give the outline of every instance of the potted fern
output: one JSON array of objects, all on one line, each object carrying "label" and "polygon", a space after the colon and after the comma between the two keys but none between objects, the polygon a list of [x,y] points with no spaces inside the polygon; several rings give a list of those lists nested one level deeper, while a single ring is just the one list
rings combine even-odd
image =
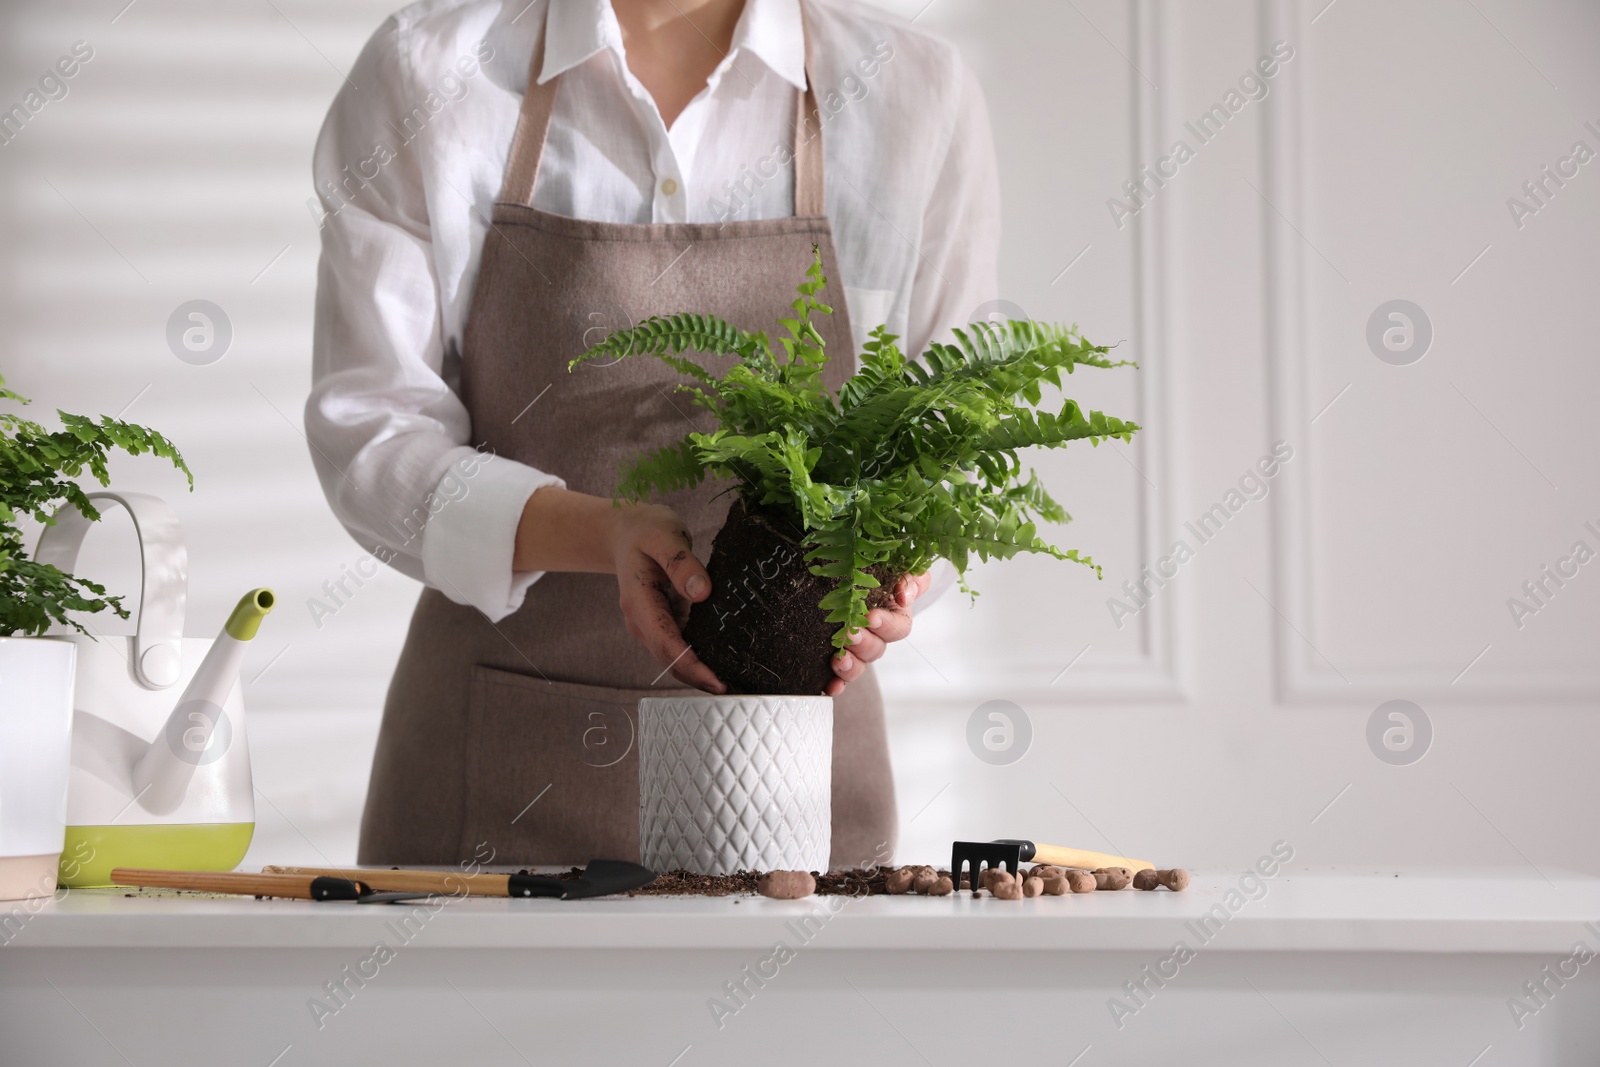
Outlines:
[{"label": "potted fern", "polygon": [[[834,396],[821,382],[828,356],[811,316],[832,312],[817,296],[827,283],[815,256],[775,345],[764,332],[748,333],[714,317],[681,312],[615,332],[571,362],[653,355],[691,379],[677,388],[717,416],[718,428],[640,457],[622,472],[617,495],[632,502],[722,477],[737,496],[707,561],[713,595],[693,606],[683,635],[698,656],[735,693],[817,694],[832,677],[831,657],[907,574],[923,573],[936,558],[947,558],[962,576],[973,559],[1009,558],[1021,552],[1040,553],[1100,569],[1076,550],[1061,550],[1039,536],[1039,521],[1062,523],[1070,518],[1019,459],[1021,449],[1130,438],[1139,426],[1064,399],[1058,410],[1042,410],[1043,390],[1080,366],[1103,368],[1133,365],[1084,340],[1075,328],[1023,320],[972,324],[948,344],[932,344],[918,362],[906,358],[884,326],[873,330],[856,372]],[[761,604],[752,606],[733,579],[756,574],[762,582]],[[719,376],[685,353],[737,357]]]},{"label": "potted fern", "polygon": [[[59,504],[72,504],[92,520],[99,517],[75,479],[87,473],[106,486],[108,454],[113,448],[135,456],[151,452],[190,474],[178,450],[159,433],[108,417],[94,419],[58,411],[64,428],[53,432],[12,412],[0,412],[0,899],[19,899],[53,892],[63,844],[73,705],[74,644],[44,636],[55,625],[87,630],[69,614],[111,611],[125,619],[129,612],[100,585],[28,558],[19,521],[25,516],[49,525]],[[28,401],[7,389],[0,377],[0,401]]]},{"label": "potted fern", "polygon": [[[639,707],[642,860],[659,871],[681,866],[712,875],[742,869],[826,870],[830,857],[832,699],[819,695],[833,676],[831,658],[876,607],[889,603],[900,580],[945,557],[963,576],[970,562],[1033,552],[1094,567],[1091,559],[1043,540],[1037,525],[1069,518],[1018,457],[1023,448],[1131,437],[1138,426],[1065,400],[1058,410],[1043,410],[1044,390],[1080,366],[1115,367],[1106,348],[1088,343],[1072,328],[1027,321],[974,324],[910,361],[884,326],[873,331],[854,375],[834,394],[821,375],[829,357],[812,316],[832,312],[817,296],[827,284],[816,254],[776,342],[713,317],[688,313],[659,317],[611,335],[574,361],[647,355],[661,360],[690,379],[677,387],[716,416],[717,427],[638,458],[623,470],[617,496],[634,501],[720,478],[736,496],[707,563],[713,593],[693,606],[683,633],[699,659],[738,695],[646,698]],[[717,373],[690,353],[716,358]]]}]

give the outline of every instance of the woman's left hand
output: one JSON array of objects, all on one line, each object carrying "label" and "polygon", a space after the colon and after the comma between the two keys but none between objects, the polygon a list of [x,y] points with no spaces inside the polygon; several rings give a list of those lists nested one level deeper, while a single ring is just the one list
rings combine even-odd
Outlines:
[{"label": "woman's left hand", "polygon": [[836,696],[843,691],[847,683],[861,677],[868,664],[882,657],[889,643],[908,637],[912,626],[911,605],[929,587],[930,579],[927,573],[903,577],[898,587],[893,607],[874,608],[869,612],[867,629],[854,632],[852,648],[839,651],[833,662],[836,677],[827,686],[825,695]]}]

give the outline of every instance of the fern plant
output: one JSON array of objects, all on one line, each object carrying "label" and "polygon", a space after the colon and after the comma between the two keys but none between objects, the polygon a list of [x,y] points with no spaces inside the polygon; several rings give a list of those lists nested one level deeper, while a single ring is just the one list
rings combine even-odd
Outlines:
[{"label": "fern plant", "polygon": [[[76,506],[87,518],[98,521],[99,515],[75,480],[86,472],[104,486],[108,483],[107,457],[112,448],[132,455],[151,454],[167,459],[187,476],[191,490],[194,480],[177,448],[158,432],[105,416],[97,419],[57,411],[64,428],[53,432],[12,412],[0,412],[0,635],[40,636],[57,623],[88,633],[70,612],[95,613],[109,609],[122,618],[129,616],[119,597],[107,596],[105,587],[28,558],[18,518],[25,515],[49,526],[60,503]],[[0,377],[0,400],[28,404],[27,400],[5,387]]]},{"label": "fern plant", "polygon": [[[1021,461],[1022,449],[1130,438],[1139,426],[1065,399],[1057,410],[1040,410],[1046,385],[1057,387],[1078,367],[1128,367],[1069,327],[1024,320],[971,325],[954,331],[954,344],[931,344],[920,360],[909,360],[883,325],[872,331],[856,372],[834,396],[821,377],[829,357],[812,316],[833,313],[818,297],[827,282],[816,254],[774,344],[765,332],[749,333],[713,316],[688,313],[659,317],[611,334],[568,365],[598,358],[655,357],[691,379],[677,387],[717,417],[718,427],[638,458],[623,470],[617,496],[632,501],[697,485],[709,474],[733,479],[747,506],[782,511],[804,535],[804,553],[812,574],[835,580],[821,600],[836,648],[849,648],[849,632],[866,625],[871,591],[946,557],[963,577],[973,559],[1009,558],[1021,552],[1041,553],[1099,569],[1088,556],[1050,544],[1038,534],[1040,521],[1063,523],[1070,518]],[[738,357],[719,377],[689,353]]]}]

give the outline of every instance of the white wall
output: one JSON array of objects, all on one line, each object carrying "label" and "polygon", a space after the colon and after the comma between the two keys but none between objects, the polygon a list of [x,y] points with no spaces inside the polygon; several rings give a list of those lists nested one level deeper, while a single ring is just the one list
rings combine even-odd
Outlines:
[{"label": "white wall", "polygon": [[[1081,568],[1034,559],[975,572],[976,606],[953,597],[928,612],[886,667],[907,856],[938,859],[952,837],[1020,835],[1199,866],[1244,864],[1284,837],[1307,863],[1371,869],[1420,864],[1600,869],[1600,846],[1584,830],[1594,802],[1600,566],[1586,566],[1518,630],[1505,602],[1581,538],[1600,551],[1593,398],[1592,329],[1600,166],[1587,165],[1518,229],[1505,202],[1580,139],[1600,152],[1599,18],[1591,5],[1421,2],[992,3],[910,0],[896,9],[960,41],[987,88],[1002,164],[1006,219],[1002,295],[1038,318],[1074,321],[1140,360],[1142,371],[1075,375],[1071,395],[1150,426],[1133,444],[1044,456],[1038,465],[1077,519],[1061,536],[1105,565],[1103,583]],[[298,427],[305,392],[316,233],[305,205],[309,149],[326,102],[387,3],[240,5],[174,0],[105,5],[24,0],[2,11],[5,104],[76,40],[90,41],[96,57],[0,156],[6,241],[0,254],[0,370],[41,409],[118,412],[170,432],[196,468],[194,495],[152,463],[119,464],[117,482],[174,497],[190,534],[194,634],[212,632],[242,589],[265,582],[283,595],[246,672],[261,809],[256,859],[350,859],[378,706],[417,587],[386,574],[318,630],[304,602],[359,553],[324,508]],[[232,350],[212,367],[180,364],[163,339],[168,313],[197,296],[221,304],[235,325]],[[1423,706],[1436,733],[1426,758],[1408,767],[1381,763],[1365,739],[1374,708],[1397,697]],[[1408,367],[1381,363],[1364,337],[1373,309],[1398,297],[1422,306],[1435,331],[1427,356]],[[967,747],[967,719],[980,703],[1013,700],[1032,721],[1032,749],[1008,767],[982,763]],[[1248,503],[1204,546],[1186,529],[1281,439],[1295,450],[1263,500]],[[1295,55],[1209,144],[1185,130],[1281,39]],[[1105,601],[1180,537],[1198,550],[1146,609],[1118,629]],[[1181,136],[1197,152],[1121,229],[1106,205],[1137,167],[1166,155]]]}]

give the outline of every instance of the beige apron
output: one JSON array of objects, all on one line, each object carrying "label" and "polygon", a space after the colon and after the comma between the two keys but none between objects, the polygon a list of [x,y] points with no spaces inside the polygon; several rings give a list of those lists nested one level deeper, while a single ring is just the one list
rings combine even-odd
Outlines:
[{"label": "beige apron", "polygon": [[[852,337],[823,196],[823,148],[814,95],[799,92],[794,159],[794,217],[713,224],[616,224],[553,215],[530,206],[560,77],[538,84],[543,44],[536,47],[502,191],[485,244],[462,352],[461,392],[480,448],[561,475],[575,491],[610,497],[624,462],[713,422],[672,388],[685,379],[652,358],[584,364],[569,374],[567,362],[618,323],[686,310],[716,314],[745,329],[773,331],[819,245],[829,285],[821,296],[836,309],[817,323],[833,359],[824,376],[834,390],[854,368]],[[533,584],[521,609],[497,623],[429,588],[419,601],[387,699],[362,823],[359,862],[373,864],[455,864],[486,842],[502,864],[581,864],[594,857],[638,859],[639,801],[636,708],[639,697],[685,691],[625,632],[614,576],[552,572]],[[835,700],[832,864],[836,867],[887,861],[897,833],[895,804],[880,693],[870,672]],[[663,498],[683,517],[704,560],[732,497],[723,482]]]}]

